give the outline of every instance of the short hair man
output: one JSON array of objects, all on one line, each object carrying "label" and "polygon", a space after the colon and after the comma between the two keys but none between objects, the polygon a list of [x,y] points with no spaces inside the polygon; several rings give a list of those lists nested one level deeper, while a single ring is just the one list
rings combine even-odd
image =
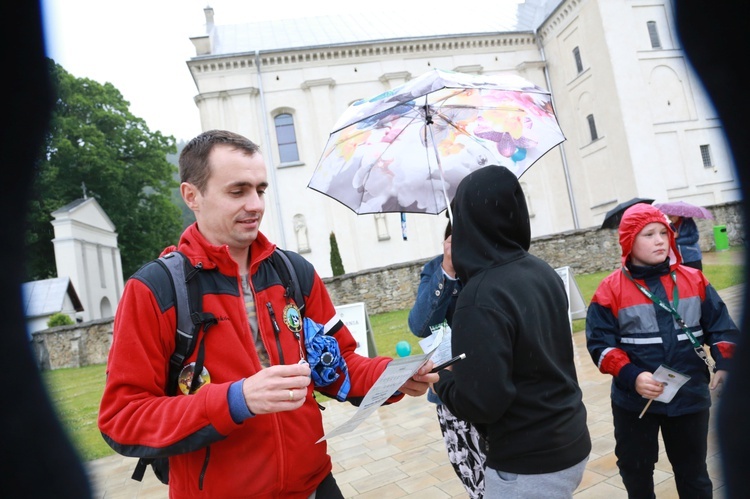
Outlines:
[{"label": "short hair man", "polygon": [[[202,133],[187,144],[180,155],[181,194],[197,221],[183,232],[178,247],[196,268],[203,287],[203,310],[212,312],[219,322],[203,335],[206,383],[192,395],[165,396],[167,368],[175,343],[175,311],[169,293],[154,287],[144,268],[128,281],[115,318],[114,335],[107,368],[107,379],[98,424],[106,440],[118,453],[139,457],[170,457],[170,497],[275,497],[306,498],[342,497],[333,477],[325,442],[315,443],[324,434],[321,413],[313,394],[314,388],[335,398],[348,380],[347,400],[358,402],[375,382],[391,359],[385,357],[367,358],[355,354],[356,342],[338,316],[321,279],[306,260],[290,252],[305,299],[305,317],[322,326],[326,336],[334,338],[349,373],[324,388],[313,386],[310,367],[305,361],[304,335],[288,312],[294,306],[269,259],[276,248],[259,230],[265,209],[264,195],[268,186],[266,166],[256,144],[229,131],[215,130]],[[428,382],[437,380],[430,361],[388,401],[395,402],[405,394],[417,396],[427,392]],[[195,352],[187,361],[190,368]]]}]

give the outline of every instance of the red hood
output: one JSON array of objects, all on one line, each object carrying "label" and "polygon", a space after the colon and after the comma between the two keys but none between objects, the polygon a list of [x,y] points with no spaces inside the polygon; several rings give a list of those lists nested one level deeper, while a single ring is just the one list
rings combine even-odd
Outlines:
[{"label": "red hood", "polygon": [[632,206],[625,211],[622,217],[619,227],[619,240],[622,251],[622,265],[625,266],[632,249],[633,243],[636,236],[646,225],[655,222],[661,223],[667,227],[670,241],[669,259],[671,269],[682,262],[682,260],[676,245],[674,232],[667,216],[658,209],[651,205],[644,203],[639,203]]}]

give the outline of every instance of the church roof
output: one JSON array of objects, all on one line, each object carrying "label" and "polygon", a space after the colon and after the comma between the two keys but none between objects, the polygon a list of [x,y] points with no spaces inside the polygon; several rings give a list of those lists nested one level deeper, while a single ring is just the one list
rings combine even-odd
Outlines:
[{"label": "church roof", "polygon": [[367,13],[344,13],[333,15],[221,25],[212,23],[208,25],[212,55],[225,55],[258,51],[265,52],[301,48],[348,45],[375,42],[405,40],[417,38],[439,38],[455,35],[476,35],[533,31],[560,2],[560,0],[527,0],[516,5],[497,1],[497,6],[486,10],[437,7],[425,11],[424,16],[387,11],[374,11]]}]

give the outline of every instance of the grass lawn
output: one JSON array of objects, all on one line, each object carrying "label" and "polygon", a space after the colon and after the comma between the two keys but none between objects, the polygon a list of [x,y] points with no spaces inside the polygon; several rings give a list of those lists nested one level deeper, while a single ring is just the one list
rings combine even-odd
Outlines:
[{"label": "grass lawn", "polygon": [[[96,365],[79,368],[62,369],[42,372],[51,397],[59,410],[62,421],[84,461],[94,460],[114,453],[103,440],[96,423],[99,402],[101,397],[105,378],[105,365]],[[418,338],[409,332],[407,324],[408,309],[395,311],[369,316],[378,355],[396,357],[396,344],[402,340],[409,342],[413,352],[421,352],[418,342]],[[704,265],[704,272],[714,287],[718,290],[743,282],[744,274],[742,265]],[[598,285],[610,272],[600,272],[591,274],[573,275],[586,303],[589,303]],[[574,331],[582,331],[585,327],[585,319],[574,320]]]}]

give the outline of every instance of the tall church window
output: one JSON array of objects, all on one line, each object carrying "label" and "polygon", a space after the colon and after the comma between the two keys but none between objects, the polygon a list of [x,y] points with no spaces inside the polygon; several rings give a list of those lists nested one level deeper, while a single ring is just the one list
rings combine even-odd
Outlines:
[{"label": "tall church window", "polygon": [[592,142],[598,139],[598,135],[594,118],[592,114],[587,116],[587,122],[588,122],[591,139]]},{"label": "tall church window", "polygon": [[276,116],[274,120],[279,149],[280,163],[290,163],[299,161],[299,156],[293,119],[292,114],[284,113]]},{"label": "tall church window", "polygon": [[584,69],[579,48],[580,47],[575,47],[573,50],[573,54],[576,66],[577,72],[578,74],[582,73]]},{"label": "tall church window", "polygon": [[647,27],[652,48],[656,49],[660,49],[661,45],[658,31],[656,21],[647,21]]}]

